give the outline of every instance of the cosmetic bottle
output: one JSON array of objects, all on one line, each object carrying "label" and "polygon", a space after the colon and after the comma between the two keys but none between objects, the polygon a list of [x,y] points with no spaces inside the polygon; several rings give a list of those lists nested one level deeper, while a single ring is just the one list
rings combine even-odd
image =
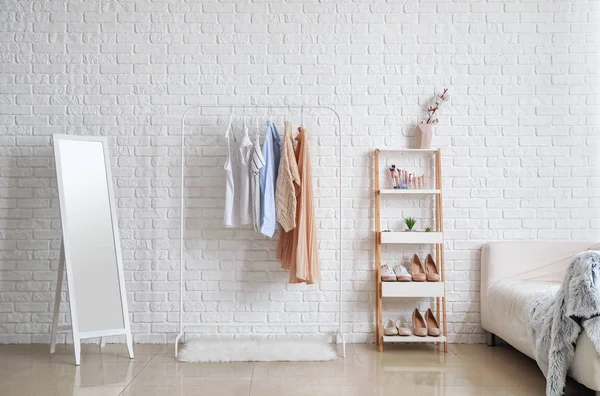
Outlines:
[{"label": "cosmetic bottle", "polygon": [[390,176],[392,181],[392,185],[393,189],[399,188],[398,187],[395,175],[396,173],[395,165],[393,165],[389,168]]},{"label": "cosmetic bottle", "polygon": [[400,188],[403,189],[407,189],[407,186],[406,181],[407,183],[406,176],[406,170],[402,170],[401,173],[401,179]]}]

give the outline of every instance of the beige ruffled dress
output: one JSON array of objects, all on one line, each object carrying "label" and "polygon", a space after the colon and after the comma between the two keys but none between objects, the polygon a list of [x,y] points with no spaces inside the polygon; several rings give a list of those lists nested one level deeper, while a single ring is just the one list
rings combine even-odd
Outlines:
[{"label": "beige ruffled dress", "polygon": [[[289,283],[315,283],[321,280],[320,267],[318,257],[318,244],[316,232],[316,222],[314,214],[314,201],[312,183],[312,178],[308,136],[305,128],[298,128],[299,133],[296,137],[297,143],[295,155],[299,176],[299,185],[295,185],[296,205],[295,228],[288,232],[283,229],[278,246],[278,257],[282,262],[282,267],[290,271]],[[286,144],[284,141],[284,151]]]}]

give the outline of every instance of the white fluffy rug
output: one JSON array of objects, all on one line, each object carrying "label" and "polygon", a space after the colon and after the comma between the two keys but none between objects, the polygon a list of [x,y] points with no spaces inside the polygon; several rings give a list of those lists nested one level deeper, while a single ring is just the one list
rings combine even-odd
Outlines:
[{"label": "white fluffy rug", "polygon": [[248,339],[214,340],[198,338],[186,342],[178,353],[178,360],[184,362],[231,362],[254,361],[327,361],[337,359],[336,345],[323,341],[287,340]]}]

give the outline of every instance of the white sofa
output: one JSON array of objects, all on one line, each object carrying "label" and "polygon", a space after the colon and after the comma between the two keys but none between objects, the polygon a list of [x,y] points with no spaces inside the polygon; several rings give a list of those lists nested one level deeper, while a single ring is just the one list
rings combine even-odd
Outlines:
[{"label": "white sofa", "polygon": [[[530,319],[529,306],[533,296],[541,291],[552,290],[558,291],[568,264],[574,255],[588,249],[598,243],[594,242],[521,241],[512,242],[492,242],[483,246],[481,261],[481,315],[482,327],[491,335],[489,343],[493,344],[496,335],[523,353],[533,358],[533,350],[528,325]],[[571,365],[569,375],[577,381],[600,394],[600,357],[586,333],[582,332],[577,342],[575,358]]]}]

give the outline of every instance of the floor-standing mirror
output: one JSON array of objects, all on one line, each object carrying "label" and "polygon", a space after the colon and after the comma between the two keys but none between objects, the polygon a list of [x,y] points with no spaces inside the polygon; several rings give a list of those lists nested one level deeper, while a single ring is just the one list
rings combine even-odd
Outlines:
[{"label": "floor-standing mirror", "polygon": [[[55,351],[57,330],[72,329],[76,365],[80,365],[80,343],[82,339],[99,338],[102,347],[102,337],[125,335],[129,356],[133,358],[132,342],[123,273],[121,250],[116,213],[109,156],[108,140],[104,137],[93,137],[54,135],[53,137],[63,239],[61,247],[51,343],[51,354]],[[71,326],[58,326],[58,319],[61,294],[62,278],[66,270],[71,322]]]}]

